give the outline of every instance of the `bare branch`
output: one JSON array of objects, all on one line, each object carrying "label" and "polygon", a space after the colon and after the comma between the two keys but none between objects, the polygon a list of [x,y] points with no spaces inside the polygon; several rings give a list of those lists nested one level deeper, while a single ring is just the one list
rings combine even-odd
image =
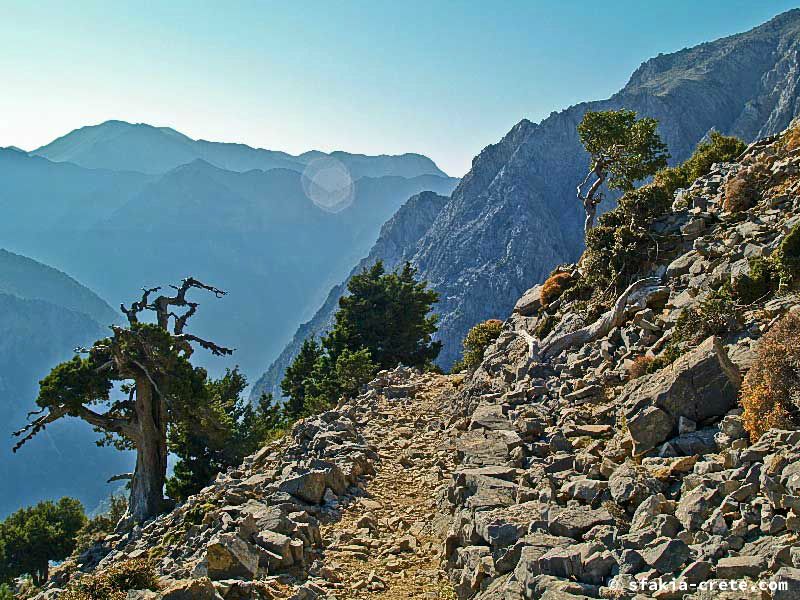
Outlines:
[{"label": "bare branch", "polygon": [[198,337],[192,334],[183,333],[175,336],[176,339],[188,342],[195,342],[205,349],[210,351],[215,355],[219,356],[232,354],[234,350],[216,344]]},{"label": "bare branch", "polygon": [[122,473],[113,476],[108,479],[105,483],[112,483],[117,481],[128,480],[132,480],[134,475],[133,473]]},{"label": "bare branch", "polygon": [[544,341],[540,353],[543,358],[552,357],[573,346],[585,344],[605,335],[622,322],[629,297],[644,288],[658,285],[660,281],[656,276],[639,280],[631,284],[618,298],[613,308],[605,313],[596,321],[590,325],[573,332],[554,337],[549,335]]},{"label": "bare branch", "polygon": [[143,293],[140,301],[132,303],[131,308],[127,309],[124,304],[120,305],[121,310],[127,317],[130,324],[138,323],[138,313],[146,309],[150,309],[149,300],[149,295],[158,291],[162,288],[158,287],[155,287],[153,288],[142,288]]}]

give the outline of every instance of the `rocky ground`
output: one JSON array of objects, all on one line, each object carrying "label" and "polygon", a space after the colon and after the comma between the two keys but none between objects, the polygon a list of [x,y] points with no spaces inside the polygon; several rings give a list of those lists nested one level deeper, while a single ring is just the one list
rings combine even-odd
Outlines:
[{"label": "rocky ground", "polygon": [[[525,293],[478,369],[468,377],[421,374],[405,368],[382,372],[360,397],[295,425],[290,434],[261,450],[176,509],[123,536],[113,536],[56,571],[43,596],[56,598],[72,576],[101,571],[130,559],[147,558],[155,562],[163,589],[130,592],[128,598],[201,599],[314,598],[449,598],[489,600],[678,599],[800,599],[800,431],[772,429],[752,444],[744,428],[739,400],[742,380],[754,363],[762,337],[786,314],[800,310],[796,291],[771,292],[721,318],[727,326],[681,347],[680,357],[646,373],[635,366],[662,358],[679,335],[681,314],[702,308],[723,284],[736,284],[751,269],[753,258],[771,256],[800,224],[800,152],[787,152],[776,138],[751,147],[739,163],[715,165],[708,175],[677,195],[672,210],[652,226],[661,241],[659,259],[601,316],[591,314],[583,301],[565,296],[543,303],[540,285]],[[722,209],[722,193],[727,181],[754,165],[767,173],[757,204],[734,215]],[[575,281],[582,277],[580,264],[563,267]]]}]

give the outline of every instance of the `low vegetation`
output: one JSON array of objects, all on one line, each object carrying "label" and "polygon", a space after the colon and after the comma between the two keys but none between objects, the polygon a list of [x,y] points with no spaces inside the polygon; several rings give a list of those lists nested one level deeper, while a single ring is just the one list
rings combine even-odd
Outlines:
[{"label": "low vegetation", "polygon": [[487,348],[497,339],[501,332],[503,323],[499,320],[495,319],[490,319],[471,328],[465,337],[462,343],[463,354],[461,359],[454,364],[451,370],[454,373],[465,371],[474,371],[480,364]]},{"label": "low vegetation", "polygon": [[564,272],[555,272],[546,279],[541,289],[540,298],[542,305],[545,308],[561,296],[564,291],[570,286],[572,279],[570,273]]},{"label": "low vegetation", "polygon": [[752,441],[756,441],[764,432],[771,428],[785,428],[791,425],[800,425],[798,414],[800,407],[800,346],[797,342],[800,337],[800,314],[794,312],[786,315],[766,333],[759,344],[757,358],[744,379],[741,392],[741,402],[743,409],[743,423],[750,436]]},{"label": "low vegetation", "polygon": [[103,569],[82,576],[74,580],[60,596],[61,600],[126,600],[128,590],[158,590],[157,574],[154,565],[146,559],[131,559],[115,563]]},{"label": "low vegetation", "polygon": [[601,216],[598,224],[586,235],[586,249],[581,259],[581,263],[587,284],[592,291],[586,295],[607,303],[635,278],[643,273],[659,256],[659,249],[665,240],[652,230],[653,223],[671,210],[674,194],[678,189],[690,187],[694,180],[708,173],[714,163],[732,161],[746,148],[745,144],[736,138],[712,132],[709,139],[699,144],[690,158],[679,166],[665,168],[657,172],[652,182],[627,192],[619,199],[617,207]]}]

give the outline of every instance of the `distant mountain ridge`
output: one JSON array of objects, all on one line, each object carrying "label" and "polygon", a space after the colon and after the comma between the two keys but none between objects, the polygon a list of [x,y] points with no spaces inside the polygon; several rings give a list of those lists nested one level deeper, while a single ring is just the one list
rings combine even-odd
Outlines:
[{"label": "distant mountain ridge", "polygon": [[413,177],[424,175],[448,176],[430,159],[420,154],[385,155],[373,156],[337,151],[329,153],[311,151],[295,156],[283,152],[252,147],[244,144],[195,140],[169,127],[156,127],[142,123],[136,124],[113,120],[75,130],[30,153],[58,162],[70,162],[83,167],[116,170],[132,170],[150,174],[163,174],[181,165],[200,159],[225,170],[240,172],[281,168],[303,172],[310,162],[317,160],[334,160],[344,165],[349,171],[352,178],[390,176]]},{"label": "distant mountain ridge", "polygon": [[[575,130],[586,111],[628,108],[659,120],[661,134],[668,146],[674,163],[685,160],[697,144],[712,128],[748,141],[782,131],[800,111],[800,8],[787,12],[750,31],[650,59],[634,72],[625,88],[607,100],[582,103],[553,114],[538,124],[523,118],[496,144],[488,146],[473,160],[472,167],[423,235],[402,250],[442,298],[434,310],[441,315],[438,337],[444,344],[438,363],[447,369],[459,356],[461,340],[472,325],[489,318],[502,318],[529,287],[543,280],[557,264],[576,261],[583,249],[583,213],[573,191],[588,169],[588,159]],[[260,389],[274,390],[297,347],[295,338],[259,382]],[[331,305],[330,299],[310,323],[324,323]],[[383,257],[377,244],[372,258]]]},{"label": "distant mountain ridge", "polygon": [[24,256],[0,248],[0,292],[12,295],[22,299],[46,301],[86,315],[98,323],[104,325],[112,324],[120,319],[121,314],[114,310],[100,297],[65,273]]},{"label": "distant mountain ridge", "polygon": [[289,169],[251,170],[243,172],[228,171],[199,158],[156,176],[129,170],[92,169],[0,148],[0,210],[4,216],[0,228],[4,247],[68,272],[116,305],[129,301],[141,286],[171,284],[190,274],[208,280],[229,292],[224,301],[205,303],[195,324],[207,334],[238,348],[229,365],[239,364],[246,372],[260,373],[264,363],[276,355],[299,323],[311,315],[333,285],[343,279],[358,259],[369,251],[381,226],[409,196],[427,190],[449,195],[459,180],[434,175],[361,177],[352,182],[349,201],[337,212],[330,212],[312,202],[302,173]]}]

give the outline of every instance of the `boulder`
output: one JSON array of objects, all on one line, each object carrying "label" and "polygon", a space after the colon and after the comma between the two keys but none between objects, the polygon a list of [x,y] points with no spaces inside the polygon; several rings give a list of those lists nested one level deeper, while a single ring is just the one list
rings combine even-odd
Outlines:
[{"label": "boulder", "polygon": [[542,285],[538,284],[525,292],[522,297],[519,298],[514,307],[513,312],[525,316],[533,316],[537,314],[542,307],[541,296]]},{"label": "boulder", "polygon": [[568,537],[579,540],[583,533],[598,525],[610,525],[614,523],[612,516],[605,508],[591,509],[587,507],[576,506],[562,509],[555,507],[551,511],[548,522],[548,530],[552,535]]},{"label": "boulder", "polygon": [[660,572],[665,574],[674,572],[684,564],[690,555],[690,550],[687,544],[681,540],[677,539],[664,540],[640,551],[640,553],[645,563]]},{"label": "boulder", "polygon": [[161,591],[161,600],[218,600],[222,597],[216,592],[215,588],[210,579],[203,577],[204,578],[180,580],[169,583],[166,588]]},{"label": "boulder", "polygon": [[625,416],[634,445],[634,451],[638,454],[648,451],[678,432],[678,422],[681,416],[696,422],[724,416],[737,405],[737,396],[741,381],[739,371],[729,359],[721,340],[713,335],[690,352],[680,357],[672,364],[654,373],[637,378],[627,384],[619,397],[619,401],[625,408]]},{"label": "boulder", "polygon": [[279,490],[290,494],[308,502],[315,504],[319,504],[322,500],[326,485],[327,475],[325,471],[321,470],[314,470],[299,474],[284,479],[279,486]]},{"label": "boulder", "polygon": [[229,533],[223,533],[212,539],[207,546],[205,560],[208,577],[215,579],[245,578],[252,579],[257,575],[259,564],[259,556],[256,550],[248,543],[235,534]]},{"label": "boulder", "polygon": [[716,574],[719,579],[741,579],[745,577],[756,578],[767,568],[767,562],[765,558],[761,556],[737,556],[721,558],[717,563],[716,568]]}]

